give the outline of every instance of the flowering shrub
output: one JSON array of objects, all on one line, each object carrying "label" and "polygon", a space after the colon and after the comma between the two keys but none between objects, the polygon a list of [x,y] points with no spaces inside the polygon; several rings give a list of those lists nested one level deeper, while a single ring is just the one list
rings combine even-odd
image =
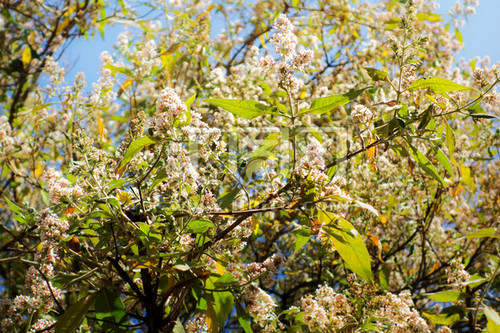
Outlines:
[{"label": "flowering shrub", "polygon": [[[456,60],[456,52],[463,46],[460,29],[466,16],[474,13],[477,2],[465,0],[450,8],[450,16],[440,14],[434,1],[269,1],[175,1],[147,3],[151,15],[167,16],[162,22],[144,17],[143,7],[127,2],[67,2],[62,6],[4,2],[0,16],[5,54],[0,57],[3,67],[0,122],[1,210],[3,221],[0,237],[1,330],[8,332],[232,332],[496,332],[500,329],[498,227],[500,215],[499,95],[496,91],[500,70],[486,59]],[[82,72],[70,83],[60,60],[66,41],[104,29],[110,22],[123,22],[133,28],[119,36],[114,52],[101,54],[99,80],[88,88]]]}]

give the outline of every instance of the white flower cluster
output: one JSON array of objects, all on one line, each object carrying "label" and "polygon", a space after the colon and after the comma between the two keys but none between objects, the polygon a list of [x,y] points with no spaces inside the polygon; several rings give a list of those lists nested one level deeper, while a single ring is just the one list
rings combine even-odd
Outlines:
[{"label": "white flower cluster", "polygon": [[62,298],[63,294],[61,290],[53,286],[49,279],[53,278],[54,274],[53,270],[53,266],[49,264],[40,266],[39,271],[34,267],[32,265],[28,270],[25,280],[25,288],[30,291],[33,296],[19,295],[14,299],[14,306],[18,311],[22,311],[26,310],[28,313],[32,313],[37,310],[42,310],[46,312],[54,306],[55,302],[54,298],[58,300]]},{"label": "white flower cluster", "polygon": [[265,329],[269,322],[276,318],[274,311],[277,306],[276,303],[272,297],[260,288],[252,284],[244,290],[242,294],[242,298],[245,303],[247,312],[252,316],[255,322]]},{"label": "white flower cluster", "polygon": [[310,143],[307,145],[307,149],[306,153],[299,161],[297,166],[298,172],[301,177],[305,178],[309,177],[312,182],[321,186],[326,184],[328,181],[328,176],[322,171],[325,167],[325,162],[323,156],[326,151],[318,141],[314,138],[312,138]]},{"label": "white flower cluster", "polygon": [[182,121],[186,121],[185,114],[184,114],[187,110],[187,108],[175,91],[174,89],[167,87],[160,92],[158,99],[156,103],[157,107],[157,112],[152,120],[152,124],[154,129],[160,131],[158,132],[163,132],[171,128],[174,122],[181,113],[184,117],[178,120]]},{"label": "white flower cluster", "polygon": [[10,155],[14,150],[17,139],[13,135],[11,127],[6,116],[0,116],[0,157],[5,155],[6,156]]},{"label": "white flower cluster", "polygon": [[386,295],[374,298],[374,306],[375,310],[373,316],[379,318],[384,318],[389,325],[391,332],[398,333],[408,333],[412,332],[419,333],[429,333],[431,332],[425,320],[419,315],[418,311],[412,308],[414,305],[409,291],[405,290],[398,295],[398,296],[388,292]]},{"label": "white flower cluster", "polygon": [[323,285],[315,293],[315,295],[307,295],[301,299],[300,307],[304,312],[304,323],[310,327],[313,331],[317,330],[334,332],[335,331],[339,331],[347,324],[348,320],[347,314],[352,310],[348,300],[344,295],[335,293],[331,287]]},{"label": "white flower cluster", "polygon": [[445,268],[445,273],[447,276],[447,282],[452,285],[453,289],[458,290],[462,290],[465,283],[469,281],[470,277],[469,273],[465,270],[465,266],[457,260],[452,260],[449,267]]},{"label": "white flower cluster", "polygon": [[[43,332],[51,333],[55,332],[55,328],[53,327],[55,323],[56,322],[52,320],[48,320],[41,318],[43,319],[38,319],[31,327],[31,328],[28,332],[28,333],[32,333]],[[52,325],[52,328],[48,328],[51,327]]]},{"label": "white flower cluster", "polygon": [[37,223],[40,228],[40,237],[42,241],[51,240],[58,240],[67,237],[66,231],[69,229],[69,223],[65,220],[61,220],[57,215],[53,213],[45,212],[44,217]]},{"label": "white flower cluster", "polygon": [[52,168],[48,168],[44,174],[44,178],[46,182],[48,191],[52,202],[57,203],[61,201],[61,198],[66,198],[72,196],[74,197],[83,195],[83,189],[79,185],[71,186],[71,183],[66,179],[62,177],[60,173],[56,171]]},{"label": "white flower cluster", "polygon": [[297,37],[293,32],[294,28],[292,24],[284,14],[280,14],[274,23],[274,28],[278,31],[272,35],[271,40],[277,53],[281,55],[282,60],[276,64],[271,56],[266,56],[260,59],[260,66],[269,71],[275,69],[278,73],[279,85],[293,93],[297,93],[304,85],[303,81],[294,76],[293,72],[297,70],[302,71],[310,64],[313,59],[314,53],[310,50],[300,49],[297,53]]},{"label": "white flower cluster", "polygon": [[355,120],[361,123],[368,123],[373,117],[373,115],[371,111],[366,107],[362,105],[358,104],[356,105],[355,105],[351,114],[354,120]]},{"label": "white flower cluster", "polygon": [[278,18],[274,22],[274,28],[278,30],[271,38],[271,41],[274,45],[277,52],[282,55],[284,59],[286,59],[291,56],[295,53],[295,49],[297,45],[297,36],[293,33],[294,27],[285,14],[280,14]]},{"label": "white flower cluster", "polygon": [[64,68],[60,67],[56,61],[50,56],[48,56],[46,60],[46,63],[44,69],[45,73],[49,74],[49,79],[54,87],[55,86],[56,86],[64,81],[65,72]]},{"label": "white flower cluster", "polygon": [[206,315],[201,313],[199,313],[193,317],[186,325],[185,330],[188,333],[199,333],[208,332],[208,329],[206,319]]},{"label": "white flower cluster", "polygon": [[100,54],[101,64],[101,69],[100,67],[101,75],[99,78],[97,83],[93,83],[93,90],[92,94],[90,98],[91,103],[97,108],[102,107],[109,106],[113,100],[115,100],[117,96],[116,92],[112,91],[114,86],[112,72],[108,69],[104,67],[108,64],[112,64],[113,60],[112,56],[106,51],[105,51]]},{"label": "white flower cluster", "polygon": [[157,47],[156,43],[152,40],[148,40],[143,44],[141,48],[137,50],[136,55],[136,62],[137,66],[134,70],[135,77],[142,77],[151,73],[152,68],[161,64],[160,58],[158,56],[157,51]]}]

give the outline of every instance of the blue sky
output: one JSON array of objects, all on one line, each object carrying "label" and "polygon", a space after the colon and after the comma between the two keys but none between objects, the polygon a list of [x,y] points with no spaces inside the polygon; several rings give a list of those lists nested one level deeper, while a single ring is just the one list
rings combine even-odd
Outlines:
[{"label": "blue sky", "polygon": [[[465,47],[457,56],[470,59],[476,56],[484,57],[489,56],[492,64],[500,63],[500,0],[480,0],[480,4],[476,10],[476,15],[469,16],[468,21],[465,26],[461,29],[463,36]],[[99,56],[102,51],[107,50],[111,53],[113,53],[112,45],[116,42],[118,34],[125,29],[119,26],[108,28],[106,32],[105,41],[99,36],[89,41],[83,39],[75,41],[70,47],[64,58],[66,63],[70,64],[68,81],[71,82],[74,76],[77,72],[84,71],[89,85],[86,89],[91,90],[91,82],[95,82],[98,77]],[[440,14],[446,14],[449,8],[454,4],[456,0],[439,0],[440,8],[436,12]]]}]

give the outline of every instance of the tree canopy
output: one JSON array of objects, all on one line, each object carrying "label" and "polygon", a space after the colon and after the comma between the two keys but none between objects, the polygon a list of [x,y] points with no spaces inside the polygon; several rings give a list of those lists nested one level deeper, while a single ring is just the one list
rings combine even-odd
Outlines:
[{"label": "tree canopy", "polygon": [[[7,332],[500,332],[499,224],[500,216],[500,95],[496,92],[500,68],[484,59],[458,60],[456,54],[464,46],[460,28],[478,3],[473,0],[460,1],[445,15],[438,15],[435,1],[413,0],[294,0],[134,1],[76,0],[35,2],[6,0],[0,4],[0,169],[0,253],[0,328]],[[112,51],[101,53],[98,82],[87,83],[83,72],[70,81],[64,64],[67,47],[77,38],[106,38],[106,26],[124,25]]]}]

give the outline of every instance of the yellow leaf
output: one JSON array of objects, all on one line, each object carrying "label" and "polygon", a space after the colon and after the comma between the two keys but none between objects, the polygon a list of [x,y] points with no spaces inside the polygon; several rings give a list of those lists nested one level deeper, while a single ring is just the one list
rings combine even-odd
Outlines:
[{"label": "yellow leaf", "polygon": [[135,268],[143,269],[155,266],[156,264],[157,263],[152,261],[148,261],[142,264],[138,264]]},{"label": "yellow leaf", "polygon": [[440,263],[438,262],[436,262],[428,273],[428,275],[432,274],[435,271],[440,267]]},{"label": "yellow leaf", "polygon": [[124,89],[128,87],[132,84],[133,80],[132,79],[128,79],[122,84],[122,88]]},{"label": "yellow leaf", "polygon": [[375,236],[370,236],[369,239],[373,242],[375,246],[380,247],[380,243],[379,239]]},{"label": "yellow leaf", "polygon": [[255,235],[257,235],[259,231],[260,225],[260,221],[258,217],[254,215],[252,215],[252,219],[253,231]]},{"label": "yellow leaf", "polygon": [[131,196],[125,191],[121,190],[116,194],[116,196],[117,200],[122,203],[124,203],[128,200],[129,200]]},{"label": "yellow leaf", "polygon": [[461,165],[461,171],[462,179],[463,183],[464,183],[471,188],[472,192],[476,190],[476,186],[474,181],[474,177],[471,172],[471,169],[463,165]]},{"label": "yellow leaf", "polygon": [[68,26],[72,19],[69,17],[67,17],[58,25],[57,30],[57,34],[59,34]]},{"label": "yellow leaf", "polygon": [[380,215],[380,220],[382,224],[387,224],[387,217],[384,215]]},{"label": "yellow leaf", "polygon": [[218,331],[218,321],[217,314],[214,307],[213,301],[209,298],[208,297],[207,302],[206,321],[208,329],[208,332],[213,333],[219,332]]},{"label": "yellow leaf", "polygon": [[22,54],[22,61],[24,65],[30,64],[29,63],[31,59],[31,50],[29,46],[26,46],[23,51]]},{"label": "yellow leaf", "polygon": [[35,177],[40,177],[40,174],[41,176],[43,170],[43,166],[40,164],[38,164],[35,169],[34,172]]},{"label": "yellow leaf", "polygon": [[223,266],[217,261],[216,263],[216,267],[217,273],[221,275],[222,276],[226,271],[225,267]]},{"label": "yellow leaf", "polygon": [[96,116],[96,120],[98,125],[98,133],[101,138],[104,138],[104,125],[100,117],[98,116]]},{"label": "yellow leaf", "polygon": [[266,44],[265,46],[265,41],[262,34],[261,36],[260,34],[259,38],[261,42],[263,47],[267,49]]},{"label": "yellow leaf", "polygon": [[[376,146],[372,146],[374,147],[370,147],[367,151],[367,154],[369,159],[372,170],[372,171],[376,172],[377,168],[375,162],[376,155],[377,149],[376,151],[377,147]],[[376,140],[370,139],[368,144],[370,144]]]}]

